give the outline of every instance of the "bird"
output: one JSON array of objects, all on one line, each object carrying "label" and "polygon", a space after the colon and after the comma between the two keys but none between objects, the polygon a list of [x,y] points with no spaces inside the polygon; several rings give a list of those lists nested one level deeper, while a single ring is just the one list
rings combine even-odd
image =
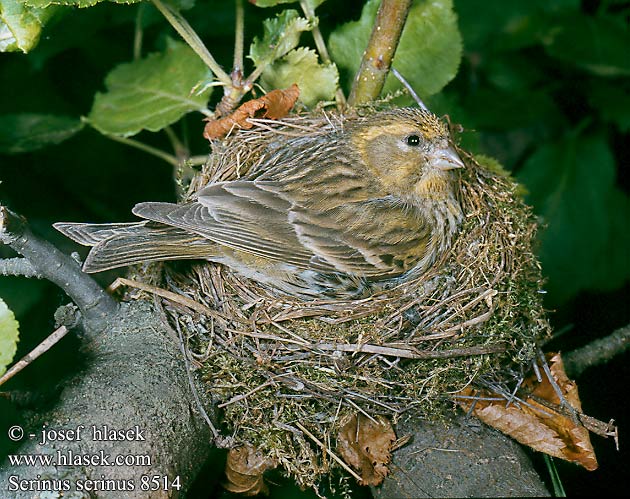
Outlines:
[{"label": "bird", "polygon": [[243,276],[277,292],[305,299],[330,298],[356,298],[420,275],[431,267],[450,247],[463,217],[458,196],[456,170],[465,166],[453,144],[446,125],[429,110],[408,107],[390,109],[363,116],[346,117],[341,126],[334,126],[322,133],[307,133],[277,141],[267,147],[255,172],[235,180],[209,183],[185,203],[141,202],[131,210],[141,222],[101,224],[57,222],[53,227],[78,243],[92,248],[83,265],[83,271],[91,273],[149,261],[200,259],[224,265]]}]

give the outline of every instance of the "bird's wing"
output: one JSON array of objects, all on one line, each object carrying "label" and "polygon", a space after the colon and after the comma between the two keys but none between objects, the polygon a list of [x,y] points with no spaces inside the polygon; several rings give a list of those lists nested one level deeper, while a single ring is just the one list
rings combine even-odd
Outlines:
[{"label": "bird's wing", "polygon": [[59,231],[71,239],[80,244],[86,246],[94,246],[100,242],[112,237],[127,234],[134,235],[137,231],[138,226],[146,224],[146,222],[96,224],[88,223],[80,223],[58,222],[52,225]]},{"label": "bird's wing", "polygon": [[430,236],[430,228],[421,217],[411,214],[408,208],[387,199],[377,199],[372,201],[348,203],[326,210],[312,210],[293,209],[290,218],[301,242],[318,256],[312,260],[312,268],[316,269],[321,265],[332,265],[343,272],[369,278],[379,278],[401,274],[415,265],[425,255]]},{"label": "bird's wing", "polygon": [[224,246],[275,261],[283,262],[307,270],[314,254],[302,245],[287,218],[292,204],[274,192],[267,190],[260,183],[253,181],[233,181],[210,185],[199,192],[197,202],[180,205],[151,202],[140,203],[134,207],[133,213],[143,218],[188,230]]},{"label": "bird's wing", "polygon": [[216,245],[210,241],[193,233],[171,226],[144,222],[130,226],[108,238],[99,241],[89,253],[83,266],[83,270],[89,273],[98,272],[110,269],[149,261],[191,259],[206,259],[216,254]]},{"label": "bird's wing", "polygon": [[298,267],[323,272],[342,272],[363,277],[374,277],[400,274],[416,261],[409,263],[423,251],[428,235],[428,228],[419,222],[412,230],[403,225],[410,219],[405,209],[385,200],[387,207],[377,202],[362,202],[338,204],[331,209],[311,207],[307,209],[300,207],[277,181],[232,181],[210,185],[198,192],[198,202],[181,205],[150,202],[137,204],[132,212],[143,218],[188,230],[227,247]]}]

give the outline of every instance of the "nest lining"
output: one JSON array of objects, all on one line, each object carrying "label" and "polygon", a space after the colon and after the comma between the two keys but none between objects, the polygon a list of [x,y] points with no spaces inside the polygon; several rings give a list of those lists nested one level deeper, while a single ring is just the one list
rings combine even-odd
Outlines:
[{"label": "nest lining", "polygon": [[[208,390],[223,411],[225,426],[238,443],[250,442],[280,464],[302,486],[313,487],[337,464],[295,425],[299,422],[331,450],[343,416],[359,412],[366,416],[385,415],[393,421],[412,412],[428,418],[440,417],[451,404],[449,395],[482,377],[500,380],[535,357],[536,342],[549,332],[539,293],[542,285],[540,269],[531,247],[536,227],[530,210],[521,199],[518,186],[495,161],[461,152],[468,166],[460,174],[459,199],[466,218],[449,252],[423,275],[363,299],[306,301],[278,294],[219,265],[210,263],[196,264],[181,271],[166,266],[164,275],[170,288],[209,307],[214,313],[194,317],[178,308],[168,307],[172,320],[178,321],[187,335],[188,346],[207,383]],[[259,171],[267,155],[281,146],[286,136],[326,133],[343,126],[344,116],[321,114],[291,117],[278,122],[256,119],[254,129],[237,131],[224,140],[213,144],[213,151],[202,172],[192,180],[187,198],[209,182],[231,180]]]}]

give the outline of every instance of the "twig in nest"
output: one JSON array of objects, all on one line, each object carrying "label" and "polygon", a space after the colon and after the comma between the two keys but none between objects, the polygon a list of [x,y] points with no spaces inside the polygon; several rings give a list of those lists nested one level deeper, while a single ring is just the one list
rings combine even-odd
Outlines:
[{"label": "twig in nest", "polygon": [[298,421],[296,421],[295,425],[321,448],[325,452],[341,466],[345,470],[352,476],[356,479],[359,484],[363,479],[351,468],[338,456],[333,452],[307,429]]},{"label": "twig in nest", "polygon": [[213,318],[225,322],[226,318],[218,312],[208,307],[185,296],[160,288],[136,281],[124,278],[118,278],[108,287],[108,291],[113,292],[122,285],[134,288],[153,294],[160,296],[172,302],[174,302]]},{"label": "twig in nest", "polygon": [[[178,335],[180,349],[184,358],[184,362],[189,385],[197,406],[201,414],[213,435],[214,441],[217,447],[222,447],[221,442],[222,438],[220,433],[216,428],[207,413],[201,401],[195,384],[192,378],[191,372],[192,370],[186,347],[184,341],[181,329],[178,323],[176,322],[176,328]],[[168,324],[168,320],[163,322]]]},{"label": "twig in nest", "polygon": [[504,352],[508,348],[503,344],[499,344],[488,346],[480,346],[440,351],[424,351],[367,344],[343,344],[321,343],[312,345],[313,347],[321,350],[338,351],[357,353],[369,353],[395,357],[414,359],[440,359],[456,357],[479,355]]},{"label": "twig in nest", "polygon": [[578,412],[568,401],[565,397],[562,390],[550,370],[545,354],[539,348],[538,356],[545,373],[560,402],[561,407],[565,409],[568,413],[568,417],[572,420],[574,424],[580,424]]}]

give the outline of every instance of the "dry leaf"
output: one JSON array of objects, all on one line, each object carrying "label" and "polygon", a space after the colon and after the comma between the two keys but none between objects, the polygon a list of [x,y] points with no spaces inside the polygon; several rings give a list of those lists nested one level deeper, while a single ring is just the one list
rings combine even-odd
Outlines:
[{"label": "dry leaf", "polygon": [[390,423],[384,416],[378,416],[373,420],[361,415],[354,415],[345,422],[338,433],[337,440],[338,451],[347,463],[357,470],[362,478],[361,485],[375,486],[380,484],[389,472],[388,465],[391,458],[391,447],[396,440],[396,436]]},{"label": "dry leaf", "polygon": [[[468,397],[472,396],[478,399],[458,399],[459,404],[468,411],[474,403],[473,414],[487,424],[499,430],[523,444],[546,454],[579,464],[591,471],[597,469],[597,461],[590,440],[588,430],[582,425],[560,412],[561,403],[551,383],[545,376],[540,384],[534,374],[524,381],[517,395],[525,403],[514,402],[508,406],[505,400],[484,400],[484,398],[496,398],[497,394],[484,390],[478,390],[468,387],[459,393]],[[567,377],[559,354],[548,356],[549,367],[555,381],[560,388],[564,397],[576,411],[581,412],[581,405],[576,384]]]},{"label": "dry leaf", "polygon": [[204,128],[204,137],[209,140],[222,137],[229,133],[234,127],[239,128],[250,129],[254,125],[248,121],[248,118],[255,117],[260,117],[272,119],[278,119],[286,116],[294,105],[300,93],[298,86],[294,84],[290,87],[283,90],[273,90],[258,99],[251,100],[243,104],[228,116],[215,120],[209,121]]},{"label": "dry leaf", "polygon": [[268,494],[268,489],[263,477],[265,471],[275,468],[277,464],[272,460],[266,457],[252,445],[248,443],[240,447],[229,450],[227,459],[225,471],[227,482],[223,484],[224,488],[233,493],[238,493],[249,496],[253,496],[261,493]]}]

